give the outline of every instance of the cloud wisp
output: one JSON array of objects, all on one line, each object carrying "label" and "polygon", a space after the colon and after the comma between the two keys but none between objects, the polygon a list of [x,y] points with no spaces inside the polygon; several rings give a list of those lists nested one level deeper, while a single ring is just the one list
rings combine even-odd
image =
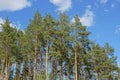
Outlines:
[{"label": "cloud wisp", "polygon": [[51,3],[58,7],[57,10],[58,11],[63,12],[67,11],[71,8],[72,4],[71,0],[50,0]]},{"label": "cloud wisp", "polygon": [[28,0],[0,0],[0,11],[15,11],[23,9],[27,7],[30,7],[31,6],[31,2]]},{"label": "cloud wisp", "polygon": [[[88,9],[86,9],[84,14],[80,17],[79,16],[80,20],[81,24],[82,22],[82,25],[89,27],[93,25],[94,24],[94,20],[95,14],[91,11],[89,7],[86,8]],[[74,22],[74,18],[73,17],[72,22]]]},{"label": "cloud wisp", "polygon": [[89,26],[88,27],[93,25],[94,21],[95,14],[89,9],[86,9],[85,13],[83,15],[80,19],[81,23],[85,26]]},{"label": "cloud wisp", "polygon": [[120,25],[117,25],[117,28],[114,33],[116,34],[120,34]]},{"label": "cloud wisp", "polygon": [[107,0],[100,0],[100,3],[103,4],[107,3],[109,1]]}]

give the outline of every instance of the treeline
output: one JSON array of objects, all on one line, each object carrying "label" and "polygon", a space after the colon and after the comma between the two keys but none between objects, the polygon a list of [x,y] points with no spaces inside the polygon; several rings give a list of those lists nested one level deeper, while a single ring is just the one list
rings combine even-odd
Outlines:
[{"label": "treeline", "polygon": [[87,30],[86,26],[83,26],[80,21],[78,16],[77,14],[74,18],[74,23],[71,23],[69,18],[67,14],[63,13],[60,14],[58,19],[53,18],[50,14],[47,14],[44,18],[37,10],[33,18],[30,22],[26,29],[23,31],[14,27],[12,27],[10,22],[7,17],[4,23],[5,24],[1,24],[0,39],[0,80],[116,80],[120,79],[120,70],[117,64],[116,60],[116,56],[114,56],[114,49],[107,43],[106,42],[104,46],[101,46],[93,41],[89,40],[89,35],[92,33],[88,31]]}]

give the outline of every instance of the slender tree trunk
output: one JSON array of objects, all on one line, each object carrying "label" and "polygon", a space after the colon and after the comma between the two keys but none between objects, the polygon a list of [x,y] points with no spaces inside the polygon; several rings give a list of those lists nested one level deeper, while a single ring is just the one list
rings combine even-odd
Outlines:
[{"label": "slender tree trunk", "polygon": [[5,58],[6,62],[5,60],[6,64],[6,74],[4,80],[8,80],[9,79],[10,71],[10,63],[8,53],[8,49],[6,47],[6,57]]},{"label": "slender tree trunk", "polygon": [[27,66],[26,61],[23,66],[23,69],[21,79],[24,80],[25,80],[26,76],[25,78],[26,74],[26,64]]},{"label": "slender tree trunk", "polygon": [[40,74],[42,74],[42,68],[43,70],[42,66],[43,64],[42,53],[40,55]]},{"label": "slender tree trunk", "polygon": [[46,49],[46,80],[48,80],[48,59],[49,53],[48,55],[49,51],[49,40],[47,40]]},{"label": "slender tree trunk", "polygon": [[37,66],[36,62],[37,63],[36,59],[37,47],[35,47],[35,52],[34,63],[34,73],[33,80],[36,80],[36,64]]},{"label": "slender tree trunk", "polygon": [[78,72],[77,59],[77,52],[75,48],[75,80],[78,80]]},{"label": "slender tree trunk", "polygon": [[20,63],[18,61],[16,64],[16,73],[15,80],[20,80]]},{"label": "slender tree trunk", "polygon": [[28,73],[28,80],[31,80],[31,75],[32,77],[31,73],[32,75],[32,68],[30,67],[32,67],[31,63],[33,62],[30,60]]},{"label": "slender tree trunk", "polygon": [[55,60],[53,58],[52,63],[52,79],[50,80],[55,80],[55,75],[54,77],[55,74],[55,70],[54,72],[55,68]]},{"label": "slender tree trunk", "polygon": [[62,61],[60,64],[60,80],[62,80],[63,79],[62,74]]},{"label": "slender tree trunk", "polygon": [[10,72],[10,66],[11,66],[10,62],[8,62],[7,66],[6,69],[7,67],[6,72],[5,79],[3,80],[9,80]]},{"label": "slender tree trunk", "polygon": [[38,55],[37,59],[40,61],[38,61],[39,67],[38,66],[39,75],[43,74],[42,73],[42,54],[40,48],[40,46],[38,52],[39,50]]},{"label": "slender tree trunk", "polygon": [[[62,74],[62,58],[61,56],[60,65],[60,80],[62,80],[63,79]],[[62,35],[60,38],[60,51],[62,57]]]},{"label": "slender tree trunk", "polygon": [[5,64],[5,58],[3,58],[2,63],[2,67],[0,76],[0,80],[3,80],[4,76]]}]

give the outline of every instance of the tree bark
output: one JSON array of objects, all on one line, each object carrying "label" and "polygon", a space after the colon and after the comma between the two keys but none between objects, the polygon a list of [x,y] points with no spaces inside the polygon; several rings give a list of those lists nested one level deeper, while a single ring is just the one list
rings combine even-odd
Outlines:
[{"label": "tree bark", "polygon": [[8,54],[8,50],[6,46],[6,55],[5,59],[6,69],[6,74],[4,80],[8,80],[9,79],[10,71],[10,63]]},{"label": "tree bark", "polygon": [[62,74],[62,61],[60,64],[60,80],[62,80],[63,79]]},{"label": "tree bark", "polygon": [[20,63],[18,61],[16,64],[16,73],[15,80],[20,80]]},{"label": "tree bark", "polygon": [[39,46],[38,50],[39,48],[38,53],[38,54],[37,58],[39,66],[38,69],[39,75],[43,74],[42,73],[42,67],[43,63],[42,58],[42,54]]},{"label": "tree bark", "polygon": [[77,52],[75,48],[75,80],[78,80],[78,72],[77,59]]},{"label": "tree bark", "polygon": [[5,57],[2,61],[2,68],[0,76],[0,80],[3,80],[4,76],[5,64]]},{"label": "tree bark", "polygon": [[28,73],[28,80],[31,80],[32,72],[32,68],[30,67],[32,67],[31,63],[33,62],[30,60]]},{"label": "tree bark", "polygon": [[55,75],[54,77],[55,74],[55,70],[54,72],[55,68],[55,60],[52,60],[52,80],[55,80]]},{"label": "tree bark", "polygon": [[48,80],[48,59],[49,53],[48,55],[49,51],[49,40],[47,40],[46,49],[46,80]]},{"label": "tree bark", "polygon": [[35,47],[35,52],[34,63],[34,73],[33,80],[36,80],[36,64],[37,66],[36,62],[37,63],[36,59],[37,47]]},{"label": "tree bark", "polygon": [[3,80],[9,80],[10,72],[10,63],[9,61],[6,68],[6,72],[5,79]]}]

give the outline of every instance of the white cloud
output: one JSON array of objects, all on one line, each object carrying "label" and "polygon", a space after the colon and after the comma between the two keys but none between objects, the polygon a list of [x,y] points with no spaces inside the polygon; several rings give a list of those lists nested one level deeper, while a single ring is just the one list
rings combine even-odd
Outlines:
[{"label": "white cloud", "polygon": [[28,0],[0,0],[0,11],[15,11],[20,10],[24,8],[29,7],[31,6],[31,2]]},{"label": "white cloud", "polygon": [[107,0],[100,0],[100,3],[103,4],[107,3],[109,1]]},{"label": "white cloud", "polygon": [[88,27],[93,25],[94,21],[95,14],[89,9],[86,9],[86,10],[82,17],[80,17],[80,22],[81,20],[82,25],[87,26],[88,26]]},{"label": "white cloud", "polygon": [[61,12],[63,12],[68,11],[71,7],[72,3],[71,0],[50,0],[51,3],[58,7],[58,9],[57,10]]},{"label": "white cloud", "polygon": [[[95,14],[88,8],[90,7],[88,7],[85,12],[80,18],[79,16],[80,20],[80,23],[81,21],[82,25],[89,27],[93,25],[94,21]],[[71,22],[73,23],[74,21],[74,17]]]}]

